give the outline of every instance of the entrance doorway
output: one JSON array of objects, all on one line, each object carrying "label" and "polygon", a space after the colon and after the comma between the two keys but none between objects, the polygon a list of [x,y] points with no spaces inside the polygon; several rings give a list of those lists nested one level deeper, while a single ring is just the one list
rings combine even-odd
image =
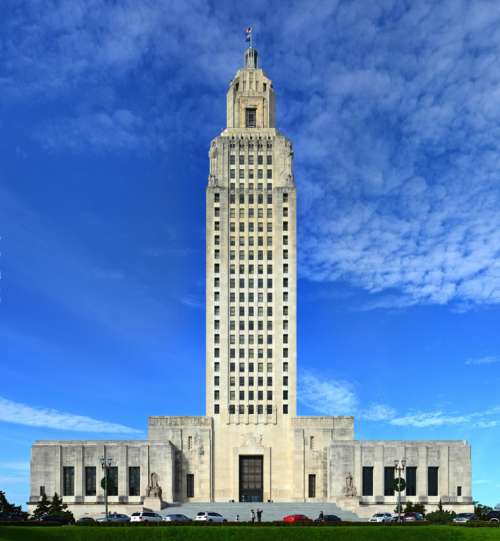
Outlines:
[{"label": "entrance doorway", "polygon": [[263,502],[263,455],[239,455],[239,502]]}]

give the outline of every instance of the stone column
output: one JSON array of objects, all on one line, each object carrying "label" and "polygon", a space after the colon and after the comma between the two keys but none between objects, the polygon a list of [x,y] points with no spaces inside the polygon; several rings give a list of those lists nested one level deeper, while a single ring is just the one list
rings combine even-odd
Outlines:
[{"label": "stone column", "polygon": [[76,456],[75,465],[75,489],[74,494],[75,500],[81,500],[84,494],[84,447],[80,446],[75,449],[75,458]]},{"label": "stone column", "polygon": [[384,459],[383,446],[377,445],[374,450],[374,495],[376,499],[384,498]]},{"label": "stone column", "polygon": [[146,496],[146,493],[149,482],[149,445],[145,445],[140,447],[140,496]]},{"label": "stone column", "polygon": [[449,476],[449,446],[445,445],[440,445],[439,450],[440,454],[439,459],[438,482],[438,492],[439,496],[443,496],[450,497]]},{"label": "stone column", "polygon": [[428,493],[427,486],[427,447],[422,445],[418,449],[418,456],[417,479],[417,497],[427,497]]},{"label": "stone column", "polygon": [[128,495],[128,445],[121,445],[119,449],[118,468],[118,495],[120,499]]}]

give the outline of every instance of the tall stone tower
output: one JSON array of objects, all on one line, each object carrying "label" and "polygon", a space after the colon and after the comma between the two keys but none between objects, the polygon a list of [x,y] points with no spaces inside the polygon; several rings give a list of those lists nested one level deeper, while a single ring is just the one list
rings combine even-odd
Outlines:
[{"label": "tall stone tower", "polygon": [[210,149],[210,170],[206,202],[206,264],[206,415],[214,417],[215,423],[255,425],[278,424],[296,414],[296,200],[292,166],[292,144],[275,128],[275,98],[272,82],[258,65],[258,53],[253,47],[246,49],[243,68],[236,73],[227,93],[227,127],[212,141]]},{"label": "tall stone tower", "polygon": [[[406,459],[406,501],[423,502],[430,511],[443,503],[457,511],[472,511],[470,448],[465,441],[354,441],[354,419],[349,416],[296,416],[296,196],[292,168],[292,144],[275,128],[275,101],[272,83],[258,66],[257,51],[251,47],[245,53],[245,66],[236,73],[227,93],[227,127],[211,142],[209,179],[207,191],[206,350],[206,416],[150,416],[147,440],[37,441],[32,447],[30,510],[34,509],[43,494],[59,493],[77,517],[103,509],[104,491],[99,482],[102,456],[111,460],[109,491],[110,510],[130,513],[146,507],[160,510],[164,502],[201,502],[200,510],[206,510],[206,502],[322,502],[320,507],[309,509],[316,514],[328,501],[365,517],[376,511],[392,511],[397,503],[394,488],[395,461]],[[235,506],[230,519],[243,510]]]}]

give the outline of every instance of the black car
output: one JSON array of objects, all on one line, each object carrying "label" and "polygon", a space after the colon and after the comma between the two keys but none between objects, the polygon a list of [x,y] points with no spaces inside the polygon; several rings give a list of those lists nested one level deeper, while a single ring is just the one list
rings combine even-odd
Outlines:
[{"label": "black car", "polygon": [[323,515],[323,517],[322,518],[318,517],[319,518],[315,519],[315,522],[323,522],[328,523],[337,522],[341,522],[341,518],[336,515],[330,514],[328,515]]},{"label": "black car", "polygon": [[41,518],[41,522],[48,523],[57,524],[61,525],[74,524],[74,519],[71,514],[61,513],[63,514],[46,515]]},{"label": "black car", "polygon": [[485,518],[485,520],[489,521],[490,522],[500,523],[500,509],[498,510],[492,510],[488,512]]}]

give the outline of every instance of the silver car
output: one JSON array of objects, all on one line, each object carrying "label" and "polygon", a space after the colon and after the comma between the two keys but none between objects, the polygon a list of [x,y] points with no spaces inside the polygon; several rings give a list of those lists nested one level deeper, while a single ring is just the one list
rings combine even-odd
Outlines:
[{"label": "silver car", "polygon": [[190,522],[191,520],[192,519],[183,514],[169,514],[164,516],[163,517],[163,521],[168,522]]}]

